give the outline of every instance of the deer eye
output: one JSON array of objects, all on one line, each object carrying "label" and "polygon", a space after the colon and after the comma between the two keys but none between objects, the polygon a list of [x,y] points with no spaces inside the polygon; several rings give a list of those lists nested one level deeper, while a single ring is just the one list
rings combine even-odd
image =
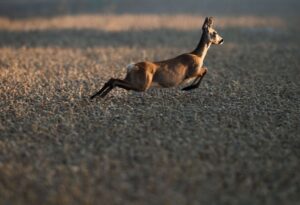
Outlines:
[{"label": "deer eye", "polygon": [[215,32],[213,32],[213,35],[216,36],[218,34]]}]

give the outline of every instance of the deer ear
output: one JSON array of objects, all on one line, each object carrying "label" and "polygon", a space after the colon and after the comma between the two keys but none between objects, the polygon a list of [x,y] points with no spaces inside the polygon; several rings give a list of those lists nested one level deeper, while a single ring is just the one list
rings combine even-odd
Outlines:
[{"label": "deer ear", "polygon": [[207,29],[208,27],[212,27],[213,23],[213,17],[206,17],[204,23],[202,27],[202,29]]},{"label": "deer ear", "polygon": [[206,17],[203,24],[202,29],[207,29],[208,25],[207,22],[208,24],[208,17]]},{"label": "deer ear", "polygon": [[213,17],[209,17],[208,20],[207,24],[208,24],[209,27],[212,27],[213,25],[214,18]]}]

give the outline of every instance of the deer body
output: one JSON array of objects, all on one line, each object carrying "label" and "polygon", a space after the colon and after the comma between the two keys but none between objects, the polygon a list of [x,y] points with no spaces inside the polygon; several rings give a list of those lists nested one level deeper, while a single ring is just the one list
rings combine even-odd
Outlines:
[{"label": "deer body", "polygon": [[201,58],[195,55],[191,54],[183,54],[175,58],[163,61],[157,62],[142,62],[134,64],[128,66],[128,72],[124,80],[131,83],[135,83],[137,87],[142,91],[144,91],[151,87],[160,87],[167,88],[181,85],[186,83],[201,74],[203,62]]},{"label": "deer body", "polygon": [[200,84],[202,79],[207,72],[207,68],[203,66],[203,63],[208,50],[212,44],[222,44],[223,40],[212,28],[213,21],[211,17],[206,19],[202,27],[203,33],[199,43],[193,52],[183,54],[171,59],[155,62],[146,61],[128,65],[127,70],[127,75],[123,80],[119,79],[110,79],[102,88],[102,89],[92,96],[91,99],[98,95],[105,97],[113,88],[118,87],[128,90],[140,91],[145,91],[151,87],[160,87],[167,88],[177,86],[188,83],[193,80],[193,83],[189,86],[182,89],[185,90],[189,90],[197,88]]}]

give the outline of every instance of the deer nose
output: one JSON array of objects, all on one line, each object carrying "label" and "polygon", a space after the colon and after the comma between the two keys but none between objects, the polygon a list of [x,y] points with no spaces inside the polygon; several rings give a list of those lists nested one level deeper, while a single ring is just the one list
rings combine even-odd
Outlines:
[{"label": "deer nose", "polygon": [[225,42],[224,41],[222,38],[219,43],[219,45],[221,45]]}]

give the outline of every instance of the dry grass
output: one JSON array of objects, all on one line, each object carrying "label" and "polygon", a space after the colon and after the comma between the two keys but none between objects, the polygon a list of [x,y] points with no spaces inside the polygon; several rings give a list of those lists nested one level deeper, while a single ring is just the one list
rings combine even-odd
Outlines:
[{"label": "dry grass", "polygon": [[[108,14],[106,15],[87,15],[67,16],[63,16],[48,18],[10,19],[4,17],[0,18],[0,24],[2,29],[13,31],[23,30],[21,31],[35,30],[58,29],[91,29],[107,31],[117,31],[140,30],[166,29],[187,30],[198,30],[204,20],[204,16],[196,15],[179,14],[171,15],[143,14],[138,15],[130,14],[114,15]],[[274,17],[267,17],[245,16],[233,17],[226,16],[219,19],[217,27],[222,28],[234,27],[253,28],[265,27],[270,28],[281,28],[285,26],[284,22],[281,18],[273,16]]]},{"label": "dry grass", "polygon": [[[52,19],[33,19],[8,21],[1,19],[0,31],[0,204],[194,204],[298,204],[300,189],[299,161],[300,153],[300,96],[299,69],[300,57],[298,29],[288,25],[284,19],[266,17],[262,19],[252,16],[248,22],[245,17],[220,17],[215,21],[225,40],[224,46],[211,48],[206,61],[209,71],[200,88],[192,92],[181,92],[178,88],[151,90],[145,93],[126,92],[120,89],[114,90],[106,99],[90,102],[87,97],[100,88],[108,78],[124,76],[125,65],[132,61],[165,59],[192,49],[197,42],[200,34],[197,28],[201,19],[197,16],[109,15],[105,16],[88,16],[60,17]],[[170,24],[166,23],[173,18],[178,19]],[[270,28],[264,28],[272,22]],[[188,22],[182,26],[183,20]]]}]

